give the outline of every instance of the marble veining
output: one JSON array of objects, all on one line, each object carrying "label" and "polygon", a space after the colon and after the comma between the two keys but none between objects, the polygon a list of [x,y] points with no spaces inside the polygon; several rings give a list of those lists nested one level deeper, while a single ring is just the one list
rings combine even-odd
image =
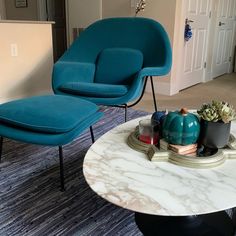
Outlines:
[{"label": "marble veining", "polygon": [[[179,216],[209,213],[236,207],[236,160],[229,160],[222,165],[211,169],[194,169],[182,167],[169,163],[154,163],[149,161],[146,155],[135,151],[129,147],[126,143],[127,138],[130,133],[137,125],[139,120],[144,118],[140,118],[128,122],[115,128],[104,135],[95,142],[86,154],[83,166],[83,171],[87,182],[94,191],[103,198],[112,203],[119,206],[133,211],[156,215],[173,216]],[[236,136],[236,122],[232,122],[231,132]]]}]

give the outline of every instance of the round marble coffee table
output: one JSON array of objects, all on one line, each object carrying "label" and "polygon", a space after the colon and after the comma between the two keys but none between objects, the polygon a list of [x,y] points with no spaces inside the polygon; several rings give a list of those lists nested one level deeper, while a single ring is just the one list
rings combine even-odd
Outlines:
[{"label": "round marble coffee table", "polygon": [[[126,143],[127,138],[131,131],[133,131],[142,117],[138,119],[132,120],[113,129],[104,135],[95,142],[88,151],[84,159],[83,170],[86,181],[95,192],[103,198],[116,205],[130,210],[136,212],[136,222],[140,230],[146,235],[165,235],[169,236],[174,235],[223,235],[228,236],[233,235],[234,227],[228,215],[223,210],[236,207],[236,160],[229,160],[222,165],[218,167],[210,169],[194,169],[182,167],[169,163],[160,163],[150,162],[145,154],[137,152],[130,148]],[[232,122],[231,132],[236,136],[236,122]]]}]

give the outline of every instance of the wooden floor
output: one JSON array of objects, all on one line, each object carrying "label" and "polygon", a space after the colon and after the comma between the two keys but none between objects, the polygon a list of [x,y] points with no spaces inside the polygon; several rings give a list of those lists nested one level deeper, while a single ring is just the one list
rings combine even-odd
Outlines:
[{"label": "wooden floor", "polygon": [[[190,88],[186,89],[182,91],[178,94],[172,96],[168,96],[162,95],[157,94],[157,100],[158,110],[168,109],[169,110],[178,109],[184,107],[195,109],[199,108],[203,102],[209,102],[214,99],[226,101],[233,105],[236,109],[236,73],[231,73],[233,74],[228,74],[217,78],[212,81],[205,83],[199,84]],[[140,103],[133,108],[145,111],[152,112],[154,111],[152,95],[146,93]],[[158,93],[158,87],[156,92]]]}]

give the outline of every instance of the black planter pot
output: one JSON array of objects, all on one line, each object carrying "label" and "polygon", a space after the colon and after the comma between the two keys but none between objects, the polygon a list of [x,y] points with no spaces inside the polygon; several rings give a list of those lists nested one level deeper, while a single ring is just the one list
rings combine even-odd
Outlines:
[{"label": "black planter pot", "polygon": [[219,122],[210,122],[203,120],[201,120],[201,126],[200,143],[204,145],[206,147],[215,149],[216,148],[222,148],[228,144],[230,135],[231,122],[227,123]]}]

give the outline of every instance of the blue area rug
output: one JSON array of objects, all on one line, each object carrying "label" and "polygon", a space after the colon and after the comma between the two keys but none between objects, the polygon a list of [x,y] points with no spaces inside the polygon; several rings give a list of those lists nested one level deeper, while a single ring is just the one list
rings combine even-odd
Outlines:
[{"label": "blue area rug", "polygon": [[[74,235],[85,236],[90,235],[94,236],[115,235],[130,236],[134,235],[137,236],[142,235],[139,231],[134,220],[134,214],[129,211],[115,206],[109,203],[98,196],[91,190],[84,179],[82,171],[83,159],[91,143],[90,133],[87,131],[76,140],[70,144],[64,146],[64,164],[65,172],[66,192],[60,192],[58,149],[49,147],[32,145],[4,139],[2,163],[0,165],[0,235],[38,235],[42,236],[47,235]],[[94,127],[94,133],[96,139],[112,128],[124,122],[124,110],[117,108],[109,108],[104,109],[105,117],[98,123]],[[129,109],[128,114],[128,119],[132,119],[145,115],[146,113]]]},{"label": "blue area rug", "polygon": [[[64,164],[65,172],[66,192],[60,192],[58,149],[54,148],[27,144],[4,139],[2,163],[0,163],[0,236],[11,235],[30,236],[34,235],[47,236],[61,235],[96,236],[140,236],[142,235],[138,229],[134,220],[134,213],[111,204],[101,198],[93,192],[87,184],[83,176],[82,169],[84,156],[91,145],[91,140],[90,133],[87,131],[81,135],[78,139],[63,147],[64,153]],[[117,108],[104,108],[105,117],[94,126],[94,134],[96,139],[109,130],[124,122],[124,110]],[[128,109],[128,120],[133,119],[147,114],[148,113]],[[236,221],[236,209],[227,211],[235,223]]]}]

